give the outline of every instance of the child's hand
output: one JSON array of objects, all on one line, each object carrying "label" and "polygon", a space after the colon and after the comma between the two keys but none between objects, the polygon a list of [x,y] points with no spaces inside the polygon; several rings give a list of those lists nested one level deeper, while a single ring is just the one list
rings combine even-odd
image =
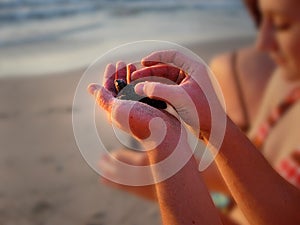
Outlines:
[{"label": "child's hand", "polygon": [[153,149],[161,144],[170,142],[168,146],[172,147],[176,146],[177,142],[181,134],[181,130],[182,128],[180,122],[172,115],[164,110],[160,110],[138,101],[126,100],[116,98],[117,94],[117,91],[114,84],[115,79],[123,79],[128,81],[131,72],[136,70],[133,65],[128,66],[123,62],[119,62],[116,66],[109,64],[106,68],[104,76],[104,82],[103,86],[96,84],[89,85],[88,90],[96,99],[98,105],[107,111],[112,122],[121,129],[131,134],[141,141],[144,146],[148,149]]},{"label": "child's hand", "polygon": [[[132,73],[131,78],[133,80],[148,76],[153,76],[164,77],[170,79],[177,84],[172,85],[155,82],[145,82],[139,83],[134,87],[137,94],[166,101],[174,107],[184,122],[190,126],[196,134],[208,136],[210,134],[212,117],[211,107],[215,107],[213,108],[224,117],[225,112],[223,110],[213,87],[206,68],[205,65],[198,62],[174,50],[167,50],[153,53],[142,60],[142,64],[147,67]],[[169,65],[171,64],[175,65],[176,67]]]}]

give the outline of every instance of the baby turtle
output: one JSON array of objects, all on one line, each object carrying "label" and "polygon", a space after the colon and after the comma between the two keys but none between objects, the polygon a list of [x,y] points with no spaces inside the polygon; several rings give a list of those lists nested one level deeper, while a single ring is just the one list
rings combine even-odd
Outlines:
[{"label": "baby turtle", "polygon": [[128,84],[122,79],[116,79],[114,82],[116,89],[118,93],[117,98],[119,99],[128,100],[132,100],[142,102],[147,104],[153,107],[160,109],[165,109],[167,108],[167,104],[164,101],[152,99],[148,97],[144,97],[139,95],[135,93],[134,88],[134,87],[136,83],[132,83]]}]

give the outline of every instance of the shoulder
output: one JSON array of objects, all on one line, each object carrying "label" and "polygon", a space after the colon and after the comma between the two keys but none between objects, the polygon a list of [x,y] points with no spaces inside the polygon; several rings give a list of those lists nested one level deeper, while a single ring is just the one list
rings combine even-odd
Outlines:
[{"label": "shoulder", "polygon": [[224,92],[227,87],[231,87],[231,84],[234,82],[232,74],[233,74],[233,64],[232,59],[234,52],[226,52],[217,55],[210,60],[209,66],[214,75],[221,86]]},{"label": "shoulder", "polygon": [[212,71],[216,73],[221,70],[223,71],[226,70],[231,69],[231,63],[234,52],[228,52],[220,54],[219,54],[214,57],[213,57],[209,63],[209,65]]},{"label": "shoulder", "polygon": [[[226,52],[221,54],[219,54],[212,58],[209,64],[212,71],[218,76],[221,71],[223,75],[226,73],[232,74],[234,69],[238,70],[242,77],[249,77],[249,79],[257,79],[253,77],[257,77],[259,79],[264,79],[269,76],[274,69],[275,65],[269,55],[263,52],[257,50],[254,45],[249,45],[239,49],[235,51]],[[235,55],[237,57],[234,59]]]}]

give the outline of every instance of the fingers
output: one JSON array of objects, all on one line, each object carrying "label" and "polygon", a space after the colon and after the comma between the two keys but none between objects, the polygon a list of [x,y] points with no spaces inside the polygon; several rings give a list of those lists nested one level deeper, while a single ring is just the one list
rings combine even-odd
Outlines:
[{"label": "fingers", "polygon": [[[156,200],[155,188],[153,185],[141,186],[135,186],[131,184],[141,184],[146,179],[151,181],[153,179],[150,167],[148,167],[148,170],[141,170],[137,167],[141,166],[145,166],[149,165],[148,157],[146,153],[129,151],[124,149],[119,150],[111,152],[111,158],[109,155],[105,155],[100,159],[99,166],[102,175],[101,179],[102,183],[110,186],[116,188],[132,193],[138,196],[143,197],[150,200]],[[128,164],[129,167],[124,167],[121,162]],[[132,183],[130,182],[135,181]]]},{"label": "fingers", "polygon": [[136,69],[135,65],[131,64],[126,65],[125,62],[121,61],[117,62],[116,66],[112,64],[108,64],[105,69],[104,76],[104,80],[103,84],[104,88],[105,88],[113,94],[113,96],[116,96],[118,91],[117,90],[114,83],[115,79],[121,79],[127,82],[128,83],[130,83],[131,78],[130,80],[131,75]]},{"label": "fingers", "polygon": [[131,81],[131,76],[134,71],[136,71],[136,66],[133,64],[128,64],[127,67],[127,77],[126,81],[128,85]]},{"label": "fingers", "polygon": [[184,100],[182,93],[184,91],[180,86],[176,85],[172,85],[164,84],[157,82],[140,82],[142,83],[138,83],[135,87],[135,92],[140,95],[149,97],[150,98],[158,99],[164,101],[165,101],[172,105],[176,108],[182,107],[184,103],[182,101]]},{"label": "fingers", "polygon": [[142,69],[138,70],[133,73],[132,72],[131,78],[132,80],[136,80],[142,78],[151,76],[162,77],[163,77],[172,81],[178,84],[185,78],[185,75],[183,71],[176,67],[170,65],[164,64],[159,64],[150,67],[146,67]]},{"label": "fingers", "polygon": [[130,83],[131,79],[130,80],[131,75],[135,70],[136,72],[136,66],[134,64],[130,64],[126,65],[125,62],[121,61],[119,61],[116,66],[116,72],[115,79],[121,79],[127,82],[128,83]]},{"label": "fingers", "polygon": [[121,79],[125,81],[126,81],[126,77],[127,71],[126,64],[122,61],[118,61],[120,62],[117,62],[116,66],[116,70],[115,79]]},{"label": "fingers", "polygon": [[195,69],[196,70],[203,67],[203,65],[197,62],[191,58],[187,56],[176,50],[166,50],[162,51],[158,51],[151,54],[142,59],[142,64],[145,66],[151,66],[158,63],[172,63],[186,72],[191,75],[195,73]]},{"label": "fingers", "polygon": [[99,106],[106,110],[106,111],[110,113],[112,110],[112,106],[115,100],[115,99],[112,93],[105,88],[97,84],[91,84],[88,86],[88,90],[90,94],[92,94],[95,98]]},{"label": "fingers", "polygon": [[117,95],[117,91],[115,87],[114,82],[116,74],[116,67],[112,64],[108,64],[105,69],[104,76],[103,86],[115,96]]},{"label": "fingers", "polygon": [[119,150],[112,151],[111,154],[115,159],[130,165],[137,166],[144,166],[149,165],[148,156],[147,158],[147,153],[143,152],[134,151],[126,149],[117,149]]}]

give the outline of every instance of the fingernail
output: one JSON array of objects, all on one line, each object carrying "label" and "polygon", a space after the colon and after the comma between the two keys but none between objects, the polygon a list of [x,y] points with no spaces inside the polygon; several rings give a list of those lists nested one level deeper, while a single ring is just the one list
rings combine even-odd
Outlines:
[{"label": "fingernail", "polygon": [[137,84],[136,84],[135,88],[135,92],[140,95],[144,95],[144,90],[143,92],[144,86],[144,84],[143,83],[139,83]]},{"label": "fingernail", "polygon": [[99,89],[99,85],[95,84],[92,84],[88,86],[88,92],[93,95],[94,95],[95,92]]}]

